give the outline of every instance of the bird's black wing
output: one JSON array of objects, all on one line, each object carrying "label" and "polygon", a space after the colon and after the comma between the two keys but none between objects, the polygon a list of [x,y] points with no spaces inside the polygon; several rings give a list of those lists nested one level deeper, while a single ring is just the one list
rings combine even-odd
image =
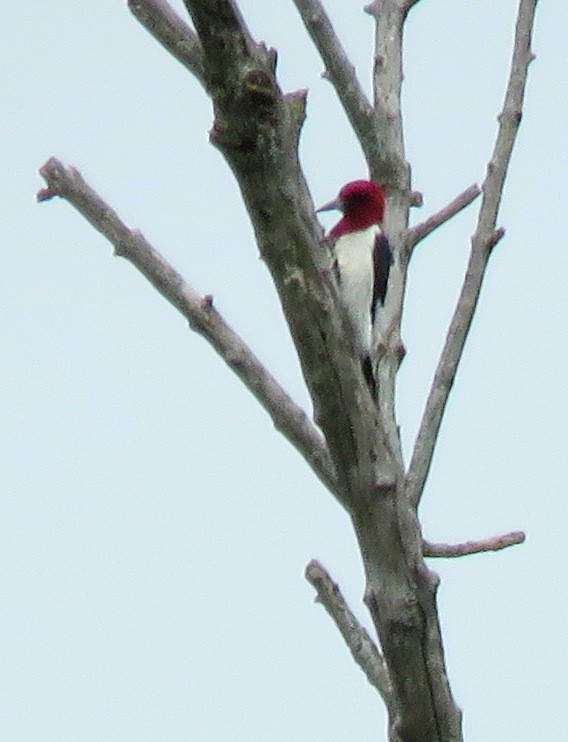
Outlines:
[{"label": "bird's black wing", "polygon": [[373,255],[374,278],[373,293],[371,308],[371,315],[374,320],[377,307],[378,304],[383,307],[386,296],[390,267],[393,262],[393,257],[387,237],[382,232],[376,237]]}]

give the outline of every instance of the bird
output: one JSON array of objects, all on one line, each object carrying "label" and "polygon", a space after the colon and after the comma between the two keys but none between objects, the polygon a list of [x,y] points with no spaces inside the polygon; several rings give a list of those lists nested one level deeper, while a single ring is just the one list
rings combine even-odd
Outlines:
[{"label": "bird", "polygon": [[327,238],[332,248],[334,259],[334,269],[339,288],[340,296],[352,326],[354,347],[361,360],[364,375],[373,394],[376,388],[372,368],[372,335],[373,325],[385,303],[390,268],[393,261],[392,251],[382,227],[385,209],[385,198],[383,187],[371,180],[355,180],[344,185],[335,199],[317,209],[317,213],[332,210],[342,211],[342,218],[329,232]]}]

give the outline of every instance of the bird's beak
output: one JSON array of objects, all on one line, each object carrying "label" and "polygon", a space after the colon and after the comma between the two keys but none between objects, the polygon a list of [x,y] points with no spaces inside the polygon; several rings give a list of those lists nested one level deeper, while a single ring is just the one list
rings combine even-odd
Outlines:
[{"label": "bird's beak", "polygon": [[336,210],[341,210],[341,206],[339,201],[340,200],[336,198],[320,207],[316,211],[316,213],[327,211]]}]

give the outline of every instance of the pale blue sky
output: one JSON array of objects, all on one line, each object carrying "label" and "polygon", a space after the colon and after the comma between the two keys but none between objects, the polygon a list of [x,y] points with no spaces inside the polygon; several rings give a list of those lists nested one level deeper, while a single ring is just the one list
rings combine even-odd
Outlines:
[{"label": "pale blue sky", "polygon": [[[118,0],[48,3],[31,0],[7,6],[2,27],[1,184],[3,255],[0,295],[4,353],[0,371],[1,406],[0,631],[0,739],[4,742],[81,742],[374,741],[383,737],[384,711],[301,574],[311,557],[322,559],[366,625],[361,568],[347,518],[220,360],[128,263],[111,257],[111,247],[63,201],[36,205],[37,168],[52,154],[75,166],[131,226],[139,227],[201,293],[213,293],[218,308],[300,403],[309,405],[285,325],[228,167],[206,140],[212,111],[199,85],[146,33]],[[568,280],[564,194],[566,174],[566,3],[549,0],[538,11],[526,108],[500,218],[508,233],[496,250],[447,416],[422,509],[426,538],[455,542],[521,528],[528,532],[527,544],[502,553],[433,564],[442,577],[439,599],[450,678],[470,742],[564,740],[568,609],[564,551],[568,525],[566,443],[568,359],[566,287]],[[408,23],[405,93],[408,156],[426,204],[414,217],[421,220],[482,176],[492,147],[510,58],[515,2],[422,0]],[[366,175],[361,155],[293,6],[288,0],[241,0],[254,35],[277,47],[283,88],[309,87],[309,113],[302,139],[302,158],[315,202],[330,200],[345,181]],[[409,451],[463,272],[476,212],[473,207],[420,246],[412,265],[403,336],[409,351],[400,375],[399,406],[405,449]],[[365,83],[368,79],[373,24],[356,2],[330,0],[326,4]]]}]

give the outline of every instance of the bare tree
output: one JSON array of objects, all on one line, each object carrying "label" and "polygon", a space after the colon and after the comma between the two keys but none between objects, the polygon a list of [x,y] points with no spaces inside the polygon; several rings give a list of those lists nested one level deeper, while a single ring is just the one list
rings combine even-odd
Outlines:
[{"label": "bare tree", "polygon": [[[372,102],[368,100],[320,0],[293,0],[362,147],[371,178],[385,185],[388,204],[386,230],[395,256],[384,313],[375,331],[376,396],[371,395],[349,341],[346,318],[298,156],[298,140],[305,117],[306,91],[282,92],[276,79],[276,53],[252,38],[235,0],[185,0],[193,29],[162,0],[128,0],[132,13],[200,82],[213,105],[214,121],[209,138],[224,156],[237,181],[254,229],[258,248],[271,273],[291,332],[314,407],[314,422],[296,404],[215,309],[211,296],[199,296],[139,232],[130,230],[75,170],[52,158],[40,170],[48,185],[37,194],[40,201],[57,195],[69,201],[114,245],[115,253],[130,260],[210,344],[249,389],[351,518],[366,572],[365,600],[379,639],[380,649],[348,608],[339,589],[321,564],[311,561],[305,573],[362,669],[387,706],[390,742],[461,741],[461,712],[454,702],[447,677],[436,600],[438,578],[426,565],[424,557],[450,557],[503,548],[524,541],[521,531],[458,545],[428,543],[423,539],[417,515],[445,409],[468,334],[492,250],[505,232],[497,226],[500,199],[522,112],[536,0],[520,0],[509,79],[495,143],[483,184],[468,187],[442,210],[409,229],[409,210],[421,202],[420,194],[413,192],[409,165],[405,157],[401,109],[402,47],[405,19],[418,0],[376,0],[365,8],[376,24]],[[409,465],[403,459],[394,404],[396,376],[404,353],[400,330],[409,262],[418,243],[482,195],[465,278],[431,388]]]}]

